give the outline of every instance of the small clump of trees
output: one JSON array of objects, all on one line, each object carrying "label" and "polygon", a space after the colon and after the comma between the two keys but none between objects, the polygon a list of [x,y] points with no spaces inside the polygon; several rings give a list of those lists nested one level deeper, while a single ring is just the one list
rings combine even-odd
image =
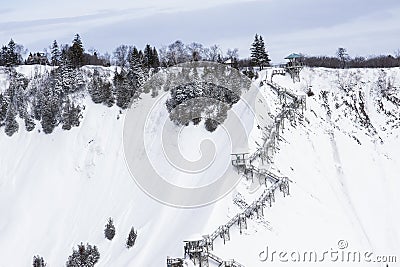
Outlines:
[{"label": "small clump of trees", "polygon": [[170,91],[170,98],[166,101],[166,105],[171,121],[177,125],[186,126],[192,122],[196,125],[200,123],[201,118],[205,118],[205,128],[211,132],[215,130],[219,124],[224,122],[227,117],[227,112],[233,105],[239,101],[242,89],[249,88],[250,84],[250,80],[246,79],[241,79],[237,71],[227,66],[215,65],[203,66],[201,74],[197,67],[189,67],[183,66],[177,73],[171,72],[167,74],[167,80],[163,89]]},{"label": "small clump of trees", "polygon": [[38,255],[36,256],[34,256],[33,259],[33,267],[46,267],[47,265],[44,260],[43,257],[42,257]]},{"label": "small clump of trees", "polygon": [[100,254],[97,247],[89,244],[84,245],[82,242],[81,244],[79,244],[77,249],[73,248],[73,253],[69,257],[66,263],[66,267],[92,267],[97,263],[100,258]]}]

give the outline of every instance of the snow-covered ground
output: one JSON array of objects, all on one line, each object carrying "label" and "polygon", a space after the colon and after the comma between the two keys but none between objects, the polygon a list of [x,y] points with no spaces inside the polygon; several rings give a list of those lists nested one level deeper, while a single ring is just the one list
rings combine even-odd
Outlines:
[{"label": "snow-covered ground", "polygon": [[[235,190],[213,205],[195,209],[180,209],[160,204],[142,191],[132,179],[125,163],[122,140],[124,115],[119,115],[119,109],[94,104],[86,97],[84,115],[81,126],[65,132],[59,128],[49,135],[35,131],[29,133],[21,130],[10,138],[2,133],[0,137],[0,242],[1,266],[27,266],[31,264],[33,256],[38,254],[44,257],[49,266],[63,266],[74,247],[81,242],[97,245],[100,253],[99,266],[165,266],[166,256],[183,257],[183,241],[194,235],[209,234],[241,210],[232,200],[240,195],[249,203],[259,195],[249,193],[249,181],[242,181]],[[293,84],[289,76],[273,76],[274,81],[295,91],[306,92],[311,85],[314,96],[307,98],[307,108],[302,122],[286,128],[271,170],[291,178],[291,196],[284,198],[278,193],[275,205],[264,210],[264,219],[248,220],[248,229],[241,235],[238,230],[231,229],[231,240],[224,244],[219,238],[214,246],[215,254],[226,259],[233,258],[246,266],[291,266],[296,264],[261,261],[260,254],[268,245],[269,250],[306,251],[329,251],[337,249],[339,239],[347,241],[349,250],[373,252],[382,255],[397,255],[400,262],[400,231],[400,198],[396,190],[399,186],[400,163],[399,118],[400,107],[381,97],[378,87],[380,78],[397,86],[397,97],[399,97],[400,69],[381,69],[352,70],[304,69],[301,74],[302,82]],[[197,139],[209,134],[191,127],[182,131],[180,145],[183,155],[197,159],[187,148],[199,143]],[[145,95],[133,105],[133,116],[144,117],[143,110],[149,110],[158,99]],[[117,234],[112,241],[105,240],[103,230],[109,216],[114,219]],[[279,106],[276,96],[265,84],[260,89],[272,110]],[[126,238],[132,225],[139,232],[135,246],[128,250],[125,246]],[[321,266],[345,266],[345,264],[326,260]],[[382,98],[383,108],[394,116],[378,111],[378,100]],[[161,108],[159,117],[152,118],[155,122],[167,113]],[[270,69],[260,73],[259,83]],[[381,263],[368,263],[368,266],[386,266]],[[5,87],[4,77],[0,77],[0,85]],[[29,68],[23,68],[22,72],[29,75]],[[159,125],[154,122],[153,130],[157,131]],[[309,263],[295,263],[300,266],[309,266]]]}]

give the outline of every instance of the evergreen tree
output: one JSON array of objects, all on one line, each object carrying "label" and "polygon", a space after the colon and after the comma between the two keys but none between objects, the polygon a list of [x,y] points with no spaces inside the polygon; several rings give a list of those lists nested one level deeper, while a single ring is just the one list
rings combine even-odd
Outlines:
[{"label": "evergreen tree", "polygon": [[71,105],[71,102],[69,98],[67,98],[64,105],[62,112],[61,119],[63,126],[62,124],[62,129],[66,130],[70,130],[73,127],[78,127],[80,124],[80,119],[82,118],[81,109],[79,105],[76,106],[73,102]]},{"label": "evergreen tree", "polygon": [[46,267],[47,265],[44,261],[43,257],[42,257],[38,255],[36,256],[34,256],[33,259],[33,267]]},{"label": "evergreen tree", "polygon": [[81,110],[82,110],[80,106],[79,105],[75,105],[75,103],[72,103],[70,114],[71,124],[71,126],[75,127],[79,127],[80,123],[80,119],[83,118],[82,113],[81,115]]},{"label": "evergreen tree", "polygon": [[145,68],[150,69],[153,65],[153,51],[150,45],[148,43],[145,47],[143,54],[143,65]]},{"label": "evergreen tree", "polygon": [[61,107],[61,97],[54,87],[54,83],[57,83],[51,75],[45,82],[42,86],[42,90],[40,102],[41,102],[40,106],[41,110],[40,109],[41,119],[41,123],[43,131],[47,134],[51,133],[57,125],[60,119]]},{"label": "evergreen tree", "polygon": [[65,130],[70,130],[72,126],[71,110],[71,106],[69,98],[68,97],[64,105],[62,113],[62,129]]},{"label": "evergreen tree", "polygon": [[132,86],[132,96],[140,87],[145,81],[146,77],[145,73],[143,69],[143,63],[142,65],[143,56],[140,51],[137,50],[134,46],[129,56],[129,67],[128,76],[130,80],[130,82]]},{"label": "evergreen tree", "polygon": [[346,49],[341,47],[337,50],[336,54],[341,63],[341,67],[344,69],[346,66],[347,61],[349,60],[349,56]]},{"label": "evergreen tree", "polygon": [[100,72],[96,69],[95,69],[88,85],[88,90],[91,97],[94,103],[102,103],[109,107],[111,107],[114,103],[114,98],[112,90],[112,86],[110,82],[101,76]]},{"label": "evergreen tree", "polygon": [[33,129],[34,131],[35,125],[36,125],[32,116],[30,115],[26,115],[25,118],[25,127],[28,132],[32,131]]},{"label": "evergreen tree", "polygon": [[22,56],[17,52],[17,44],[11,39],[8,44],[7,48],[6,61],[6,66],[15,66],[21,64],[22,60]]},{"label": "evergreen tree", "polygon": [[105,228],[104,232],[105,236],[108,240],[112,240],[115,235],[115,226],[114,226],[112,218],[109,218],[108,222],[105,226]]},{"label": "evergreen tree", "polygon": [[66,264],[67,267],[93,267],[98,261],[100,257],[100,254],[96,246],[90,246],[92,245],[88,244],[85,246],[82,242],[79,246],[78,244],[78,248],[76,251],[73,247],[73,251],[72,255],[70,255]]},{"label": "evergreen tree", "polygon": [[112,86],[110,82],[108,81],[102,81],[102,83],[100,85],[102,89],[101,89],[104,101],[103,102],[106,106],[110,107],[114,105],[115,101],[113,94]]},{"label": "evergreen tree", "polygon": [[123,109],[125,109],[129,106],[132,96],[132,92],[130,84],[129,84],[126,72],[125,72],[122,68],[120,73],[119,74],[117,70],[115,70],[113,81],[115,95],[116,103],[117,106]]},{"label": "evergreen tree", "polygon": [[154,68],[155,72],[157,72],[159,67],[160,67],[160,62],[157,50],[154,46],[153,48],[152,57],[153,55],[152,62],[152,67]]},{"label": "evergreen tree", "polygon": [[252,61],[255,65],[259,65],[259,61],[260,55],[259,56],[260,47],[260,43],[259,38],[257,33],[255,36],[254,42],[252,44],[251,49],[250,47],[251,53],[251,57]]},{"label": "evergreen tree", "polygon": [[128,236],[126,244],[127,248],[132,248],[130,247],[134,246],[137,236],[137,231],[136,233],[133,227],[132,227]]},{"label": "evergreen tree", "polygon": [[251,56],[252,62],[256,65],[260,67],[261,70],[265,66],[269,66],[270,59],[268,54],[266,51],[265,44],[263,38],[257,34],[256,33],[255,38],[250,50],[251,50]]},{"label": "evergreen tree", "polygon": [[10,103],[6,114],[5,123],[5,132],[8,136],[12,136],[14,133],[18,131],[19,127],[19,126],[16,120],[16,113],[14,105],[11,103]]},{"label": "evergreen tree", "polygon": [[260,57],[259,62],[261,70],[264,66],[270,66],[270,61],[269,56],[266,50],[265,44],[263,39],[262,36],[259,36],[260,50]]},{"label": "evergreen tree", "polygon": [[6,46],[3,46],[0,52],[0,64],[1,66],[5,66],[7,61],[7,57],[8,53],[7,48]]},{"label": "evergreen tree", "polygon": [[0,126],[1,124],[1,123],[6,117],[8,105],[8,102],[5,96],[1,93],[0,94]]},{"label": "evergreen tree", "polygon": [[83,88],[84,86],[83,76],[80,70],[74,70],[71,63],[70,63],[69,59],[62,59],[59,65],[59,67],[51,72],[51,82],[54,89],[54,93],[61,99],[70,93],[77,91]]},{"label": "evergreen tree", "polygon": [[101,80],[99,71],[96,69],[95,69],[92,76],[90,81],[88,85],[88,91],[91,97],[93,102],[97,104],[100,103],[101,103],[104,101],[104,97],[100,89]]},{"label": "evergreen tree", "polygon": [[207,131],[212,132],[216,130],[219,124],[216,120],[209,118],[207,118],[205,122],[205,127]]},{"label": "evergreen tree", "polygon": [[84,60],[84,50],[82,42],[80,37],[79,34],[76,34],[73,41],[72,45],[69,49],[69,58],[71,63],[74,68],[78,68],[82,66],[83,66]]},{"label": "evergreen tree", "polygon": [[69,77],[72,78],[72,79],[72,83],[71,87],[70,92],[75,92],[83,90],[85,87],[85,82],[82,70],[78,69],[74,69],[71,74],[73,75]]},{"label": "evergreen tree", "polygon": [[61,52],[59,48],[58,44],[56,40],[54,40],[52,45],[51,48],[51,62],[52,66],[58,66],[60,64],[61,60]]}]

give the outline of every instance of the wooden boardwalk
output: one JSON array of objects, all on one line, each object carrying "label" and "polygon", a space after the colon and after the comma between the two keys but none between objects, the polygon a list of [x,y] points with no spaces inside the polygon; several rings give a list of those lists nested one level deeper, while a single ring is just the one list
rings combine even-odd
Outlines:
[{"label": "wooden boardwalk", "polygon": [[[271,206],[275,201],[275,191],[280,191],[284,197],[290,194],[289,189],[290,178],[286,177],[281,177],[276,175],[265,169],[261,169],[252,164],[258,159],[263,161],[271,162],[272,153],[275,153],[277,143],[279,140],[279,133],[284,127],[284,120],[296,120],[296,110],[300,108],[305,109],[305,97],[297,95],[275,83],[266,81],[269,86],[278,93],[278,97],[284,95],[285,101],[280,112],[275,118],[273,126],[263,144],[252,154],[245,158],[246,153],[238,154],[233,154],[237,158],[232,161],[232,165],[237,168],[238,172],[243,174],[246,178],[251,179],[258,177],[266,187],[260,197],[253,201],[250,205],[246,205],[243,211],[237,214],[225,224],[218,227],[211,234],[203,236],[203,240],[185,241],[185,258],[187,257],[200,266],[205,267],[209,266],[209,259],[213,260],[221,266],[244,267],[244,266],[233,260],[226,261],[211,253],[214,247],[214,241],[218,238],[222,238],[224,243],[230,240],[230,232],[233,225],[238,227],[241,234],[243,229],[247,229],[247,220],[255,215],[259,218],[264,216],[264,207]],[[179,267],[182,265],[176,265],[168,264],[168,260],[172,263],[171,259],[167,259],[167,267]]]}]

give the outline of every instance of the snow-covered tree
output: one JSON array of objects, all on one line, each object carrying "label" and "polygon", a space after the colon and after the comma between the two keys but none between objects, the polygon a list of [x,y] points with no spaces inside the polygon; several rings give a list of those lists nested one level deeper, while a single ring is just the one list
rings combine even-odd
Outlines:
[{"label": "snow-covered tree", "polygon": [[26,115],[24,119],[25,125],[26,130],[29,132],[33,130],[34,130],[35,126],[36,125],[34,120],[32,116],[30,115]]},{"label": "snow-covered tree", "polygon": [[216,120],[209,118],[208,117],[205,121],[205,127],[207,131],[212,132],[216,130],[219,124]]},{"label": "snow-covered tree", "polygon": [[7,45],[8,46],[4,46],[1,52],[2,64],[6,66],[11,67],[22,64],[22,53],[24,53],[24,49],[22,45],[16,44],[12,38]]},{"label": "snow-covered tree", "polygon": [[38,255],[36,256],[34,256],[33,259],[33,267],[46,267],[47,265],[44,260],[43,257],[42,257]]},{"label": "snow-covered tree", "polygon": [[257,34],[256,33],[255,38],[250,50],[251,50],[251,58],[254,64],[260,67],[260,69],[264,69],[262,67],[269,66],[270,62],[269,56],[266,50],[264,41],[262,37]]},{"label": "snow-covered tree", "polygon": [[60,64],[61,60],[61,52],[59,48],[58,44],[56,40],[54,40],[52,45],[51,48],[51,64],[54,66],[58,66]]},{"label": "snow-covered tree", "polygon": [[129,65],[128,76],[130,80],[130,82],[133,88],[132,89],[133,93],[135,93],[145,81],[147,77],[147,73],[145,73],[143,66],[143,58],[141,54],[140,55],[141,51],[138,51],[136,47],[132,48],[129,54]]},{"label": "snow-covered tree", "polygon": [[126,244],[127,248],[132,248],[130,247],[134,246],[137,236],[137,232],[134,229],[134,227],[132,227],[128,236]]},{"label": "snow-covered tree", "polygon": [[0,94],[0,126],[1,124],[1,123],[6,117],[8,106],[8,102],[5,96],[1,93]]},{"label": "snow-covered tree", "polygon": [[61,118],[62,125],[62,129],[66,130],[70,130],[73,127],[78,127],[80,124],[80,120],[82,117],[81,113],[81,109],[79,105],[75,105],[73,102],[71,105],[71,99],[67,98],[62,111]]},{"label": "snow-covered tree", "polygon": [[19,127],[18,122],[17,124],[16,117],[17,113],[16,111],[13,103],[10,103],[8,107],[8,108],[5,119],[5,132],[8,136],[12,136],[14,133],[18,131]]},{"label": "snow-covered tree", "polygon": [[132,98],[132,92],[131,87],[128,80],[126,72],[125,72],[122,68],[120,73],[116,69],[115,71],[113,81],[114,91],[115,95],[116,103],[117,106],[123,109],[126,109],[129,105]]},{"label": "snow-covered tree", "polygon": [[104,232],[105,236],[108,240],[112,240],[114,238],[115,234],[115,226],[114,226],[112,218],[109,218],[108,222],[105,226],[105,228]]},{"label": "snow-covered tree", "polygon": [[93,245],[88,244],[85,246],[82,242],[79,246],[78,244],[78,248],[76,251],[73,247],[73,253],[69,257],[66,263],[66,267],[92,267],[97,263],[100,258],[100,254],[96,246],[91,246]]}]

